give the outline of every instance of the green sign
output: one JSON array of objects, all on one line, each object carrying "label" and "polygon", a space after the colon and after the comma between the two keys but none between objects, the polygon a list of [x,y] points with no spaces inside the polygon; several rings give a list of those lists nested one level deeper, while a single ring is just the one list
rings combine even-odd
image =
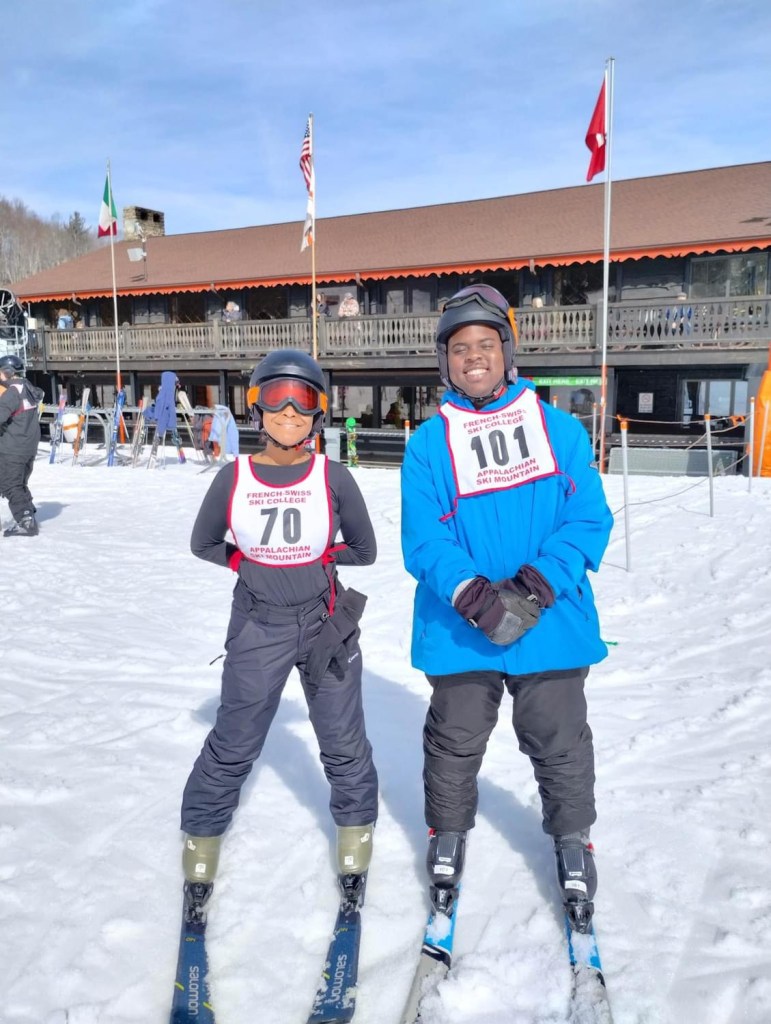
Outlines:
[{"label": "green sign", "polygon": [[535,385],[540,386],[567,386],[571,387],[584,386],[601,386],[601,376],[588,376],[582,377],[578,376],[560,377],[539,377],[530,378]]}]

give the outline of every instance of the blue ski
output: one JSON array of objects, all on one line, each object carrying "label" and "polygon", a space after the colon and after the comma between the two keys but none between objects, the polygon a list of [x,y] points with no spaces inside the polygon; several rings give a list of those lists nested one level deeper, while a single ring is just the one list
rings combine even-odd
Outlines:
[{"label": "blue ski", "polygon": [[578,933],[571,927],[570,918],[566,914],[565,923],[568,945],[568,951],[572,974],[571,1003],[569,1021],[573,1024],[612,1024],[612,1016],[595,933],[592,925],[586,933]]},{"label": "blue ski", "polygon": [[358,964],[361,933],[361,918],[360,909],[363,902],[366,875],[360,876],[341,876],[345,879],[360,879],[353,890],[346,896],[345,891],[339,907],[332,938],[327,952],[321,980],[315,996],[312,1010],[307,1024],[346,1024],[353,1019],[356,1003],[356,991],[358,979]]},{"label": "blue ski", "polygon": [[425,930],[421,952],[403,1015],[400,1024],[417,1024],[421,1021],[420,1006],[422,1000],[427,993],[434,990],[450,970],[452,963],[454,933],[457,914],[458,893],[456,892],[449,915],[439,913],[432,909]]},{"label": "blue ski", "polygon": [[113,410],[113,420],[108,450],[107,465],[112,466],[115,460],[118,438],[122,416],[122,410],[125,403],[125,391],[121,388],[117,393]]},{"label": "blue ski", "polygon": [[[210,996],[208,980],[208,964],[205,941],[206,929],[206,916],[202,909],[191,908],[186,887],[184,907],[173,999],[169,1024],[215,1024],[215,1018]],[[201,907],[208,897],[207,892]]]},{"label": "blue ski", "polygon": [[61,443],[63,434],[63,417],[65,411],[67,396],[63,387],[60,391],[56,415],[52,429],[51,446],[49,460],[49,464],[54,464],[56,460],[59,447]]}]

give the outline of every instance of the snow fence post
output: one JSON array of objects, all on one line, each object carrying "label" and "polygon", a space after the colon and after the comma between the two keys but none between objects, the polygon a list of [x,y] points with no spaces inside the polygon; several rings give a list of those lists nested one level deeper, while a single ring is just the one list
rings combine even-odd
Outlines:
[{"label": "snow fence post", "polygon": [[712,454],[711,413],[705,413],[705,425],[707,448],[708,466],[710,517],[714,518],[714,480]]},{"label": "snow fence post", "polygon": [[620,423],[622,447],[622,460],[623,482],[625,537],[626,565],[626,571],[631,573],[631,548],[630,525],[628,491],[628,449],[627,438],[628,422],[622,418]]}]

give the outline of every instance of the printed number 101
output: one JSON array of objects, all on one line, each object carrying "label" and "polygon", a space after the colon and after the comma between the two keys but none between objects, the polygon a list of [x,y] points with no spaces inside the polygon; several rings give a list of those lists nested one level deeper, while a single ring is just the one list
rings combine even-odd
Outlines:
[{"label": "printed number 101", "polygon": [[[486,438],[493,460],[499,466],[508,465],[510,461],[508,445],[503,431],[498,428],[489,432]],[[487,468],[488,461],[482,436],[476,435],[470,442],[472,450],[476,453],[481,470]],[[520,425],[514,429],[513,436],[514,442],[519,445],[519,461],[529,458],[529,451],[525,436],[524,427]]]}]

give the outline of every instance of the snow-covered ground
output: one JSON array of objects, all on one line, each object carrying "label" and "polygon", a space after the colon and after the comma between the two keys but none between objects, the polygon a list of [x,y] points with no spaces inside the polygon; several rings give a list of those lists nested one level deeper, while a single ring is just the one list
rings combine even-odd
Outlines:
[{"label": "snow-covered ground", "polygon": [[[168,1019],[177,949],[181,893],[179,802],[184,781],[215,715],[224,635],[234,577],[188,553],[191,525],[211,477],[194,461],[157,470],[49,464],[43,448],[31,481],[42,523],[38,539],[1,539],[3,596],[0,624],[0,904],[3,974],[2,1024],[45,1024],[69,1019],[70,1024],[164,1024]],[[710,519],[706,481],[636,477],[631,479],[633,572],[627,574],[621,516],[595,584],[610,657],[590,674],[588,690],[597,754],[599,820],[593,832],[600,876],[596,923],[616,1024],[766,1024],[771,1016],[771,480],[717,479],[715,517]],[[224,848],[209,925],[213,1001],[221,1024],[300,1024],[309,1012],[337,903],[327,789],[298,682],[293,678]],[[379,539],[380,557],[373,568],[343,570],[343,579],[370,594],[363,630],[368,727],[381,779],[382,801],[364,917],[357,1024],[396,1024],[409,987],[427,911],[421,778],[421,731],[428,686],[408,662],[412,583],[402,568],[399,545],[399,476],[393,469],[357,469]],[[540,828],[538,799],[529,764],[517,750],[506,710],[490,744],[480,780],[480,816],[470,842],[453,972],[426,1008],[426,1024],[542,1024],[565,1020],[569,982],[550,845]],[[621,479],[605,479],[613,511],[622,505]]]}]

